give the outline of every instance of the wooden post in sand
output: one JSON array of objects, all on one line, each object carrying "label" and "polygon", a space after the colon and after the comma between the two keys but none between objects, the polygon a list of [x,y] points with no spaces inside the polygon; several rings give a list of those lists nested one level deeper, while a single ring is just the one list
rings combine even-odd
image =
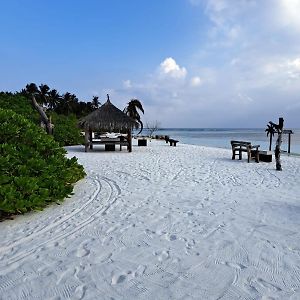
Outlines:
[{"label": "wooden post in sand", "polygon": [[93,137],[93,132],[90,128],[89,133],[89,144],[91,151],[93,149],[93,145],[92,141]]},{"label": "wooden post in sand", "polygon": [[85,152],[87,152],[89,147],[89,130],[87,129],[85,129]]},{"label": "wooden post in sand", "polygon": [[132,152],[132,134],[130,129],[129,129],[127,137],[128,143],[128,147],[127,145],[128,152]]},{"label": "wooden post in sand", "polygon": [[283,126],[284,120],[283,118],[279,118],[279,122],[280,123],[276,124],[270,121],[271,126],[275,129],[278,135],[276,142],[275,152],[276,166],[276,170],[278,171],[282,171],[281,161],[280,157],[281,149],[280,149],[282,142]]},{"label": "wooden post in sand", "polygon": [[281,161],[280,159],[280,155],[281,149],[280,149],[282,142],[282,138],[283,126],[284,120],[283,118],[279,118],[278,131],[278,135],[276,143],[275,152],[276,166],[276,170],[278,171],[282,171]]}]

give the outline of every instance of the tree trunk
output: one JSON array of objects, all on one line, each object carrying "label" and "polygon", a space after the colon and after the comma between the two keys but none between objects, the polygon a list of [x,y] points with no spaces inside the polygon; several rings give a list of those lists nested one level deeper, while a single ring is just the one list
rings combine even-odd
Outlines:
[{"label": "tree trunk", "polygon": [[270,138],[269,151],[271,151],[272,141],[272,133],[270,133]]},{"label": "tree trunk", "polygon": [[51,122],[50,118],[48,118],[42,107],[38,104],[33,94],[32,97],[32,104],[34,107],[38,112],[40,116],[42,122],[45,126],[47,134],[53,134],[53,124]]},{"label": "tree trunk", "polygon": [[284,121],[283,118],[279,118],[279,122],[277,130],[278,134],[277,140],[276,143],[275,152],[276,166],[276,170],[278,171],[282,171],[282,169],[280,157],[281,149],[280,149],[282,142],[283,125]]},{"label": "tree trunk", "polygon": [[277,140],[276,143],[275,152],[276,166],[276,170],[278,171],[282,171],[281,161],[280,157],[281,149],[280,149],[282,142],[282,129],[279,129],[278,134]]}]

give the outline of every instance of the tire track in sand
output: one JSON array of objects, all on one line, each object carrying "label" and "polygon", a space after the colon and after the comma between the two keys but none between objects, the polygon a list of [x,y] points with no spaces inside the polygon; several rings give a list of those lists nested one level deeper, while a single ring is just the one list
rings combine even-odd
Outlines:
[{"label": "tire track in sand", "polygon": [[[99,179],[96,177],[91,177],[97,188],[95,192],[89,197],[89,201],[84,205],[55,224],[52,224],[42,230],[35,233],[28,237],[21,239],[13,245],[7,246],[1,249],[3,253],[7,252],[17,245],[21,245],[21,249],[25,247],[25,250],[18,252],[11,257],[1,262],[0,266],[7,266],[17,262],[33,254],[42,247],[49,243],[56,246],[58,241],[62,239],[70,236],[82,229],[92,222],[98,217],[106,213],[109,208],[116,202],[121,192],[119,187],[116,182],[106,177],[102,177]],[[107,198],[100,204],[97,209],[91,204],[92,212],[88,212],[88,216],[83,219],[80,219],[80,213],[97,199],[106,185]],[[70,230],[65,230],[57,234],[53,237],[51,236],[53,233],[52,229],[62,224],[76,216],[76,218],[73,223]],[[44,240],[35,243],[33,247],[24,246],[26,242],[39,237]]]},{"label": "tire track in sand", "polygon": [[55,221],[51,224],[47,224],[43,227],[40,229],[35,231],[31,234],[25,237],[21,238],[16,241],[14,241],[7,245],[1,248],[1,250],[5,251],[12,248],[17,246],[20,244],[22,244],[28,240],[31,240],[42,234],[44,234],[68,221],[73,217],[80,213],[90,204],[97,198],[100,193],[101,189],[101,185],[99,180],[95,177],[88,176],[87,180],[88,179],[93,181],[96,188],[95,192],[90,196],[88,201],[84,202],[84,204],[65,216],[61,218],[57,221]]}]

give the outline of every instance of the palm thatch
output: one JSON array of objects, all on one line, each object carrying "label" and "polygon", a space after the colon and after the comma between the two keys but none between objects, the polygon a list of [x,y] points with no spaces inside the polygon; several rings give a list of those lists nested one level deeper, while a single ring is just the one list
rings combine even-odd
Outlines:
[{"label": "palm thatch", "polygon": [[106,103],[96,110],[85,117],[79,120],[79,124],[80,128],[97,132],[123,132],[125,133],[132,130],[134,128],[138,128],[139,124],[134,120],[128,116],[123,112],[112,104],[108,98]]}]

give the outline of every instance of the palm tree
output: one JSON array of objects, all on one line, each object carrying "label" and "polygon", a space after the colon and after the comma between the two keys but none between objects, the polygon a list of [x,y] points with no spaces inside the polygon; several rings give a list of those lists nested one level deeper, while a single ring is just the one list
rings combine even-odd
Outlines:
[{"label": "palm tree", "polygon": [[127,106],[123,111],[123,112],[136,121],[141,125],[141,129],[138,134],[139,134],[142,132],[143,128],[143,123],[141,120],[140,115],[138,111],[139,109],[144,115],[144,110],[142,105],[140,101],[137,99],[131,99]]},{"label": "palm tree", "polygon": [[91,101],[93,109],[94,110],[98,109],[101,104],[99,101],[99,97],[97,96],[93,96],[92,103]]},{"label": "palm tree", "polygon": [[274,135],[276,131],[274,127],[275,126],[269,125],[267,125],[267,129],[266,127],[265,132],[267,132],[267,136],[270,135],[269,151],[271,151],[272,142],[272,138]]},{"label": "palm tree", "polygon": [[41,100],[43,104],[48,105],[48,100],[49,90],[50,90],[49,86],[45,84],[41,84],[39,87],[39,93]]},{"label": "palm tree", "polygon": [[75,95],[68,92],[66,92],[61,98],[60,104],[58,109],[58,113],[66,115],[68,115],[73,112],[75,104],[74,106],[74,104],[76,101],[76,99],[78,103],[78,100]]},{"label": "palm tree", "polygon": [[49,93],[48,100],[48,106],[51,110],[55,110],[55,109],[59,103],[59,102],[61,98],[61,97],[57,91],[56,89],[52,89]]}]

